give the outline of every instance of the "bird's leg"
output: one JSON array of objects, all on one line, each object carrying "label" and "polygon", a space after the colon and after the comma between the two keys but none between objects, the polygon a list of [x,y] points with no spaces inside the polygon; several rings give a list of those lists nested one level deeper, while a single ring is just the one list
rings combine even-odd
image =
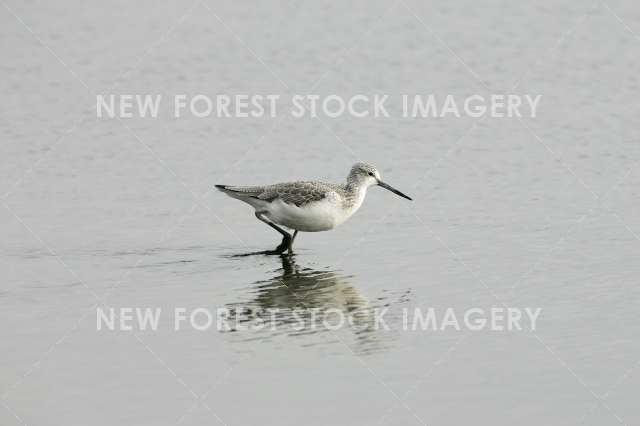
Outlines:
[{"label": "bird's leg", "polygon": [[288,252],[289,254],[293,254],[292,246],[295,239],[298,233],[298,230],[295,230],[290,241],[288,245]]},{"label": "bird's leg", "polygon": [[282,242],[275,248],[274,253],[275,254],[280,254],[284,253],[287,249],[288,245],[289,245],[290,237],[283,236]]},{"label": "bird's leg", "polygon": [[275,224],[271,222],[264,217],[262,213],[256,212],[255,215],[258,219],[265,223],[280,233],[283,237],[281,244],[271,253],[276,254],[282,254],[290,245],[292,241],[292,236],[287,232]]}]

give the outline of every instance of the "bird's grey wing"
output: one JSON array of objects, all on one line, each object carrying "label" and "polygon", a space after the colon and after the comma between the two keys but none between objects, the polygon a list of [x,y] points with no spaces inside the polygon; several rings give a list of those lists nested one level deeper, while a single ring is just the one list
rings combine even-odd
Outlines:
[{"label": "bird's grey wing", "polygon": [[263,193],[258,196],[258,198],[270,202],[279,199],[288,204],[293,204],[300,207],[312,202],[321,200],[325,198],[328,191],[316,182],[293,182],[291,183],[277,184],[266,187]]}]

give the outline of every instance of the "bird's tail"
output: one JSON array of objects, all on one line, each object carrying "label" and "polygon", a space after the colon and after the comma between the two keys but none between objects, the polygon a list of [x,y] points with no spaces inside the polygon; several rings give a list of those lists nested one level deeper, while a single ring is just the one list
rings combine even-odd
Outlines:
[{"label": "bird's tail", "polygon": [[255,186],[242,186],[220,185],[215,185],[216,188],[221,191],[232,197],[236,198],[249,197],[255,197],[261,194],[265,190],[261,187]]}]

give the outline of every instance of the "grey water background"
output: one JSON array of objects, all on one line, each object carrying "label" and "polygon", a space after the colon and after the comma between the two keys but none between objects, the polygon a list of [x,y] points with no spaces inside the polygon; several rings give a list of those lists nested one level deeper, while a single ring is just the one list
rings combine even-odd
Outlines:
[{"label": "grey water background", "polygon": [[[639,301],[639,91],[640,8],[635,1],[455,2],[177,2],[10,1],[0,6],[1,66],[0,173],[3,187],[0,311],[0,424],[8,425],[403,424],[507,424],[612,425],[640,423],[637,391],[640,384]],[[543,95],[537,118],[507,118],[377,119],[211,118],[96,119],[95,94],[117,93],[186,94],[291,93],[485,95],[508,92]],[[412,203],[373,187],[359,213],[333,232],[299,235],[295,258],[232,255],[274,247],[279,236],[254,218],[250,208],[211,190],[214,183],[257,184],[299,179],[343,180],[351,164],[360,159],[377,164],[386,180],[415,199]],[[293,331],[288,329],[226,332],[171,329],[173,308],[281,308],[283,321],[300,300],[280,285],[284,283],[312,308],[341,310],[389,308],[390,330]],[[399,316],[403,308],[489,308],[501,305],[542,308],[537,332],[404,331]],[[162,307],[162,323],[157,332],[96,331],[96,302],[111,307]]]}]

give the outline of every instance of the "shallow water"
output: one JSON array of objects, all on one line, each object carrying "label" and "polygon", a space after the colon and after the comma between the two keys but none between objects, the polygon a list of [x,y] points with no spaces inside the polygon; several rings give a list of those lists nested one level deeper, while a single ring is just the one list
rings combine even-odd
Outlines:
[{"label": "shallow water", "polygon": [[[636,396],[640,380],[639,269],[639,203],[638,72],[640,9],[635,2],[615,0],[593,6],[569,1],[517,4],[509,2],[375,2],[331,3],[213,2],[189,4],[181,2],[10,2],[0,12],[3,45],[0,168],[3,185],[0,326],[0,425],[349,424],[638,424],[640,417]],[[310,92],[322,94],[427,94],[463,96],[507,91],[543,95],[537,118],[369,118],[172,118],[165,108],[159,118],[96,119],[95,93],[207,94],[278,93],[285,95]],[[294,257],[237,255],[275,247],[279,236],[254,218],[249,207],[213,191],[212,184],[256,184],[299,179],[343,180],[351,164],[360,159],[376,164],[385,180],[413,198],[413,203],[373,187],[359,213],[333,232],[299,235]],[[488,308],[504,306],[542,308],[536,331],[404,330],[403,311]],[[96,303],[110,308],[151,307],[163,311],[156,331],[97,331]],[[241,320],[227,330],[173,329],[175,308],[226,310]],[[300,322],[316,312],[350,315],[354,322],[334,331]],[[385,308],[388,329],[375,328],[375,312]],[[273,310],[275,327],[253,327]]]}]

